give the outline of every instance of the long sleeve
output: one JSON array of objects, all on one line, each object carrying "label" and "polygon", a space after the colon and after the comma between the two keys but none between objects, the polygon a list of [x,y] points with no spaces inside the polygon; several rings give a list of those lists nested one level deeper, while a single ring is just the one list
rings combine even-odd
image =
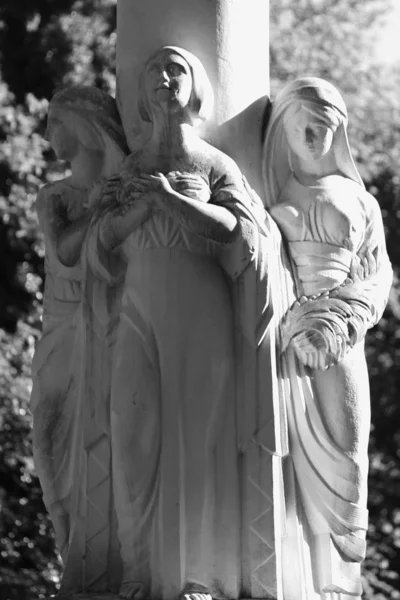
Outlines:
[{"label": "long sleeve", "polygon": [[284,349],[292,340],[296,348],[296,352],[303,364],[316,368],[325,368],[340,361],[349,349],[364,339],[366,332],[378,322],[386,305],[392,281],[392,271],[386,250],[382,219],[379,207],[375,199],[364,191],[362,199],[365,208],[366,226],[362,242],[353,257],[348,278],[343,284],[319,297],[295,304],[287,314],[283,327]]},{"label": "long sleeve", "polygon": [[237,233],[234,240],[230,243],[220,245],[220,264],[230,278],[235,281],[242,275],[253,261],[257,262],[262,261],[263,253],[259,243],[262,238],[262,231],[268,238],[269,232],[265,229],[267,216],[261,201],[249,185],[234,162],[224,156],[223,160],[229,164],[217,165],[213,173],[211,203],[224,207],[234,214],[237,220]]},{"label": "long sleeve", "polygon": [[126,268],[126,262],[123,260],[120,246],[117,246],[113,249],[106,248],[103,243],[103,236],[104,224],[108,218],[112,217],[112,207],[107,207],[101,206],[96,211],[89,226],[88,233],[85,241],[84,248],[85,259],[96,277],[110,285],[116,285],[120,283],[123,278]]},{"label": "long sleeve", "polygon": [[387,253],[384,230],[380,208],[377,202],[371,195],[366,193],[368,199],[369,209],[367,219],[367,225],[364,238],[351,267],[350,276],[354,283],[369,299],[369,316],[365,318],[367,328],[373,327],[381,318],[388,299],[393,277],[392,267]]}]

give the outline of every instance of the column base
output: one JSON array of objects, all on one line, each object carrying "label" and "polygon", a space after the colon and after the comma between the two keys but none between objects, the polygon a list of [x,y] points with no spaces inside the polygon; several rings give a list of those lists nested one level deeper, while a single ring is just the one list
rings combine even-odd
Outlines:
[{"label": "column base", "polygon": [[45,599],[47,600],[120,600],[118,593],[106,592],[90,592],[86,593],[64,593],[50,596]]},{"label": "column base", "polygon": [[[114,593],[110,592],[106,593],[92,592],[87,593],[71,593],[55,595],[46,598],[45,600],[120,600],[118,593]],[[272,596],[270,596],[263,598],[242,598],[239,600],[276,600],[276,598]],[[355,600],[359,600],[356,597]]]}]

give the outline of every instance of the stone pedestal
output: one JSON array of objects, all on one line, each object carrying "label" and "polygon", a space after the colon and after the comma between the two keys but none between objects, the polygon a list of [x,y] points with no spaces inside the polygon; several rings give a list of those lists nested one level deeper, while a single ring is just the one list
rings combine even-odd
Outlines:
[{"label": "stone pedestal", "polygon": [[116,593],[97,593],[82,593],[60,594],[56,596],[52,596],[46,600],[119,600],[119,595]]},{"label": "stone pedestal", "polygon": [[[119,594],[107,593],[83,593],[81,594],[67,594],[63,595],[51,596],[45,600],[120,600]],[[259,599],[253,598],[250,600],[266,600],[265,598]],[[244,598],[241,600],[249,600]]]}]

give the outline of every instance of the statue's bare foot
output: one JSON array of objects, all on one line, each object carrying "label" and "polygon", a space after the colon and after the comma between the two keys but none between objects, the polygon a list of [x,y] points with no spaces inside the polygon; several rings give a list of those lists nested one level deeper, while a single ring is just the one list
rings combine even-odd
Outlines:
[{"label": "statue's bare foot", "polygon": [[119,598],[126,600],[146,600],[148,597],[148,590],[146,585],[140,582],[134,581],[128,582],[123,582],[120,588],[119,593]]},{"label": "statue's bare foot", "polygon": [[209,591],[206,587],[199,584],[188,584],[184,589],[180,595],[178,600],[212,600],[212,597]]},{"label": "statue's bare foot", "polygon": [[208,594],[192,592],[190,593],[182,593],[180,596],[180,600],[212,600],[212,598],[211,594],[207,593]]}]

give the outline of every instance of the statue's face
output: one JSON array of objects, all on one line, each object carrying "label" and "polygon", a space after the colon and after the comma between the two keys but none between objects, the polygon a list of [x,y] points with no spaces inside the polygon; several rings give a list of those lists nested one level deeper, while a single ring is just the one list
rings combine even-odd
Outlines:
[{"label": "statue's face", "polygon": [[337,127],[333,125],[328,125],[326,121],[308,110],[303,105],[294,106],[293,114],[289,114],[285,120],[284,124],[284,128],[289,146],[294,153],[303,160],[312,161],[317,161],[324,157],[332,147],[333,137]]},{"label": "statue's face", "polygon": [[164,107],[168,110],[174,110],[188,106],[192,91],[192,78],[189,66],[185,60],[179,55],[170,50],[164,50],[155,56],[147,66],[145,76],[145,89],[147,97],[150,103]]},{"label": "statue's face", "polygon": [[57,156],[60,160],[71,161],[77,154],[79,144],[71,124],[68,123],[68,117],[60,111],[50,109],[47,122],[45,137],[52,147]]}]

